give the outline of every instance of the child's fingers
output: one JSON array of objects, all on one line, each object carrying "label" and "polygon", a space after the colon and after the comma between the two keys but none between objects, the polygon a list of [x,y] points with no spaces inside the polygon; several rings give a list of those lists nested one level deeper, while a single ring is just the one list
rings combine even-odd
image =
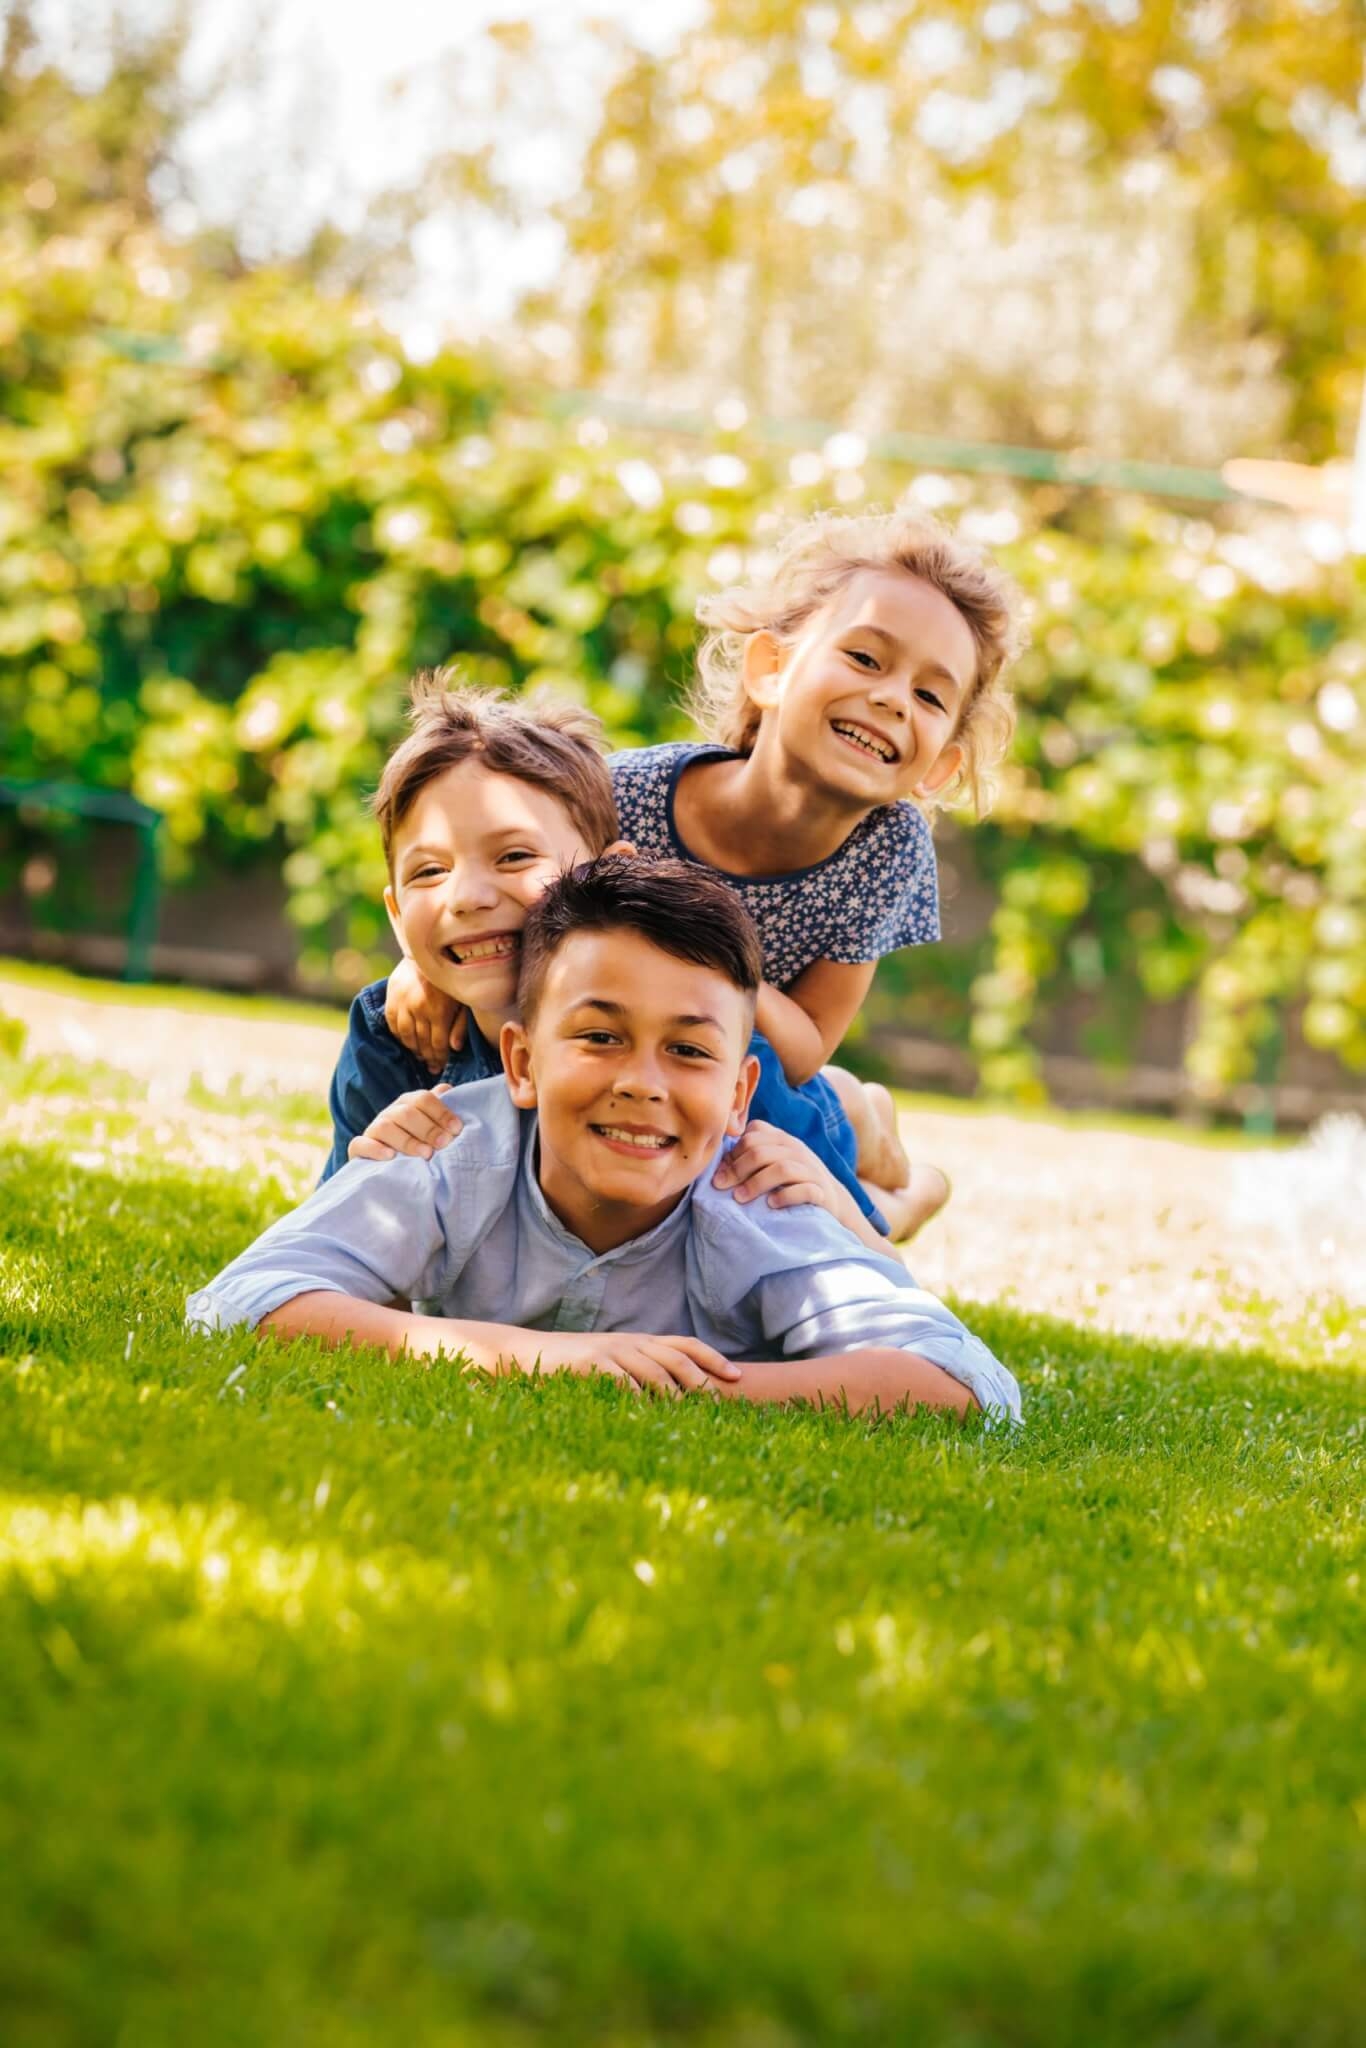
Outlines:
[{"label": "child's fingers", "polygon": [[741,1203],[751,1201],[757,1197],[796,1180],[809,1181],[811,1177],[808,1166],[799,1166],[789,1159],[774,1158],[756,1167],[734,1190],[734,1199]]},{"label": "child's fingers", "polygon": [[361,1134],[349,1141],[347,1159],[385,1160],[394,1157],[393,1148],[382,1140],[369,1134]]},{"label": "child's fingers", "polygon": [[671,1399],[680,1398],[680,1389],[666,1365],[643,1349],[633,1352],[623,1360],[626,1369],[638,1385],[648,1387],[657,1393]]},{"label": "child's fingers", "polygon": [[418,1023],[418,1055],[431,1072],[439,1075],[445,1063],[445,1048],[439,1043],[429,1020],[423,1016]]},{"label": "child's fingers", "polygon": [[668,1376],[675,1391],[686,1393],[701,1390],[713,1384],[712,1378],[703,1366],[696,1362],[679,1343],[662,1340],[648,1347],[649,1353]]},{"label": "child's fingers", "polygon": [[747,1126],[739,1139],[722,1159],[713,1177],[713,1185],[722,1188],[731,1185],[746,1174],[761,1155],[761,1147],[775,1140],[781,1140],[783,1134],[775,1127],[761,1120],[753,1120]]},{"label": "child's fingers", "polygon": [[396,994],[391,976],[390,990],[386,998],[385,1021],[389,1029],[409,1051],[421,1057],[422,1021],[419,1013],[415,1012],[401,994]]},{"label": "child's fingers", "polygon": [[624,1382],[635,1390],[635,1385],[630,1374],[622,1366],[611,1363],[595,1363],[587,1369],[586,1376],[601,1376]]},{"label": "child's fingers", "polygon": [[720,1188],[741,1186],[780,1155],[776,1147],[766,1142],[755,1142],[742,1149],[738,1145],[726,1159],[713,1177],[713,1184]]},{"label": "child's fingers", "polygon": [[688,1337],[677,1337],[669,1340],[673,1348],[681,1351],[715,1378],[738,1379],[742,1376],[739,1365],[699,1339]]},{"label": "child's fingers", "polygon": [[386,1119],[379,1128],[383,1142],[392,1147],[393,1151],[404,1156],[427,1158],[431,1156],[432,1147],[421,1138],[393,1119]]},{"label": "child's fingers", "polygon": [[768,1206],[775,1209],[805,1205],[828,1206],[828,1192],[814,1182],[787,1183],[769,1195]]},{"label": "child's fingers", "polygon": [[447,1041],[450,1051],[457,1052],[463,1049],[467,1036],[467,1009],[462,1005],[457,1008],[447,1036]]},{"label": "child's fingers", "polygon": [[453,1137],[463,1129],[463,1121],[457,1111],[444,1099],[453,1092],[450,1084],[441,1082],[430,1092],[426,1107],[440,1129]]},{"label": "child's fingers", "polygon": [[438,1149],[450,1142],[462,1128],[460,1120],[451,1113],[442,1111],[439,1101],[429,1105],[421,1097],[414,1101],[390,1112],[385,1124],[384,1135],[388,1136],[390,1122],[395,1130],[400,1130],[416,1142]]}]

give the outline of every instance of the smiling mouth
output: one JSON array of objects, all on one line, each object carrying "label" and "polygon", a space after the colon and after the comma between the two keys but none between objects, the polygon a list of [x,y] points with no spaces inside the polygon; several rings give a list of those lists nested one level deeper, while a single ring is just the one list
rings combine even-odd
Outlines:
[{"label": "smiling mouth", "polygon": [[674,1147],[679,1142],[676,1137],[662,1132],[632,1129],[628,1127],[594,1123],[590,1127],[595,1135],[617,1148],[637,1156],[656,1156]]},{"label": "smiling mouth", "polygon": [[461,965],[508,958],[520,951],[520,934],[502,932],[458,946],[452,944],[444,949],[446,956],[456,964]]},{"label": "smiling mouth", "polygon": [[868,729],[856,723],[842,720],[835,720],[830,722],[833,731],[841,738],[867,755],[889,765],[897,761],[898,755],[890,743]]}]

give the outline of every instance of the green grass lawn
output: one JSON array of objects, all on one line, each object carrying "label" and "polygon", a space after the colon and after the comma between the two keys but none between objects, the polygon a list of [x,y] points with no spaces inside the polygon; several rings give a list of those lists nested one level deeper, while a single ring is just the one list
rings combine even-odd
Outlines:
[{"label": "green grass lawn", "polygon": [[1153,1347],[974,1306],[971,1320],[1019,1372],[1029,1420],[1021,1437],[919,1417],[870,1426],[827,1416],[645,1401],[587,1382],[470,1384],[457,1372],[182,1334],[182,1298],[282,1206],[265,1174],[170,1170],[141,1153],[84,1155],[87,1121],[61,1092],[79,1077],[38,1060],[8,1075],[52,1103],[50,1142],[0,1151],[0,2038],[8,2048],[249,2044],[789,2044],[1344,2044],[1358,2035],[1366,1929],[1361,1372],[1311,1336],[1290,1355]]}]

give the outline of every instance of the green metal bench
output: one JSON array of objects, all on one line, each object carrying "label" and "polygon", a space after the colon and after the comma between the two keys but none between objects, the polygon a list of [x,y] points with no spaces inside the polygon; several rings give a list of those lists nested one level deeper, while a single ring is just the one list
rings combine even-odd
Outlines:
[{"label": "green metal bench", "polygon": [[133,983],[150,979],[151,955],[158,928],[160,900],[159,838],[162,821],[159,813],[127,794],[59,780],[29,782],[0,778],[0,803],[14,806],[22,815],[54,812],[130,825],[139,836],[131,906],[127,922],[127,951],[122,978]]}]

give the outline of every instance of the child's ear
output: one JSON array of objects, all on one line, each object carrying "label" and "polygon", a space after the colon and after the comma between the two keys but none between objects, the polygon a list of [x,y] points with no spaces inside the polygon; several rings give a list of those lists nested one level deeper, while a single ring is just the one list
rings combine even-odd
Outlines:
[{"label": "child's ear", "polygon": [[946,747],[932,767],[917,786],[918,792],[937,794],[961,772],[965,759],[965,750],[961,744],[953,743]]},{"label": "child's ear", "polygon": [[529,1037],[523,1025],[516,1022],[505,1022],[500,1033],[500,1052],[510,1094],[516,1106],[522,1109],[534,1109],[537,1105],[537,1095],[532,1068]]},{"label": "child's ear", "polygon": [[404,935],[401,915],[392,885],[386,884],[383,894],[383,900],[393,933],[402,955],[406,959],[411,957],[410,950]]},{"label": "child's ear", "polygon": [[742,674],[743,687],[750,700],[762,709],[772,708],[777,701],[782,665],[782,647],[772,633],[760,630],[750,634],[745,645]]},{"label": "child's ear", "polygon": [[726,1135],[737,1138],[742,1134],[747,1122],[751,1103],[760,1077],[760,1062],[756,1056],[748,1053],[741,1063],[731,1110],[726,1126]]}]

